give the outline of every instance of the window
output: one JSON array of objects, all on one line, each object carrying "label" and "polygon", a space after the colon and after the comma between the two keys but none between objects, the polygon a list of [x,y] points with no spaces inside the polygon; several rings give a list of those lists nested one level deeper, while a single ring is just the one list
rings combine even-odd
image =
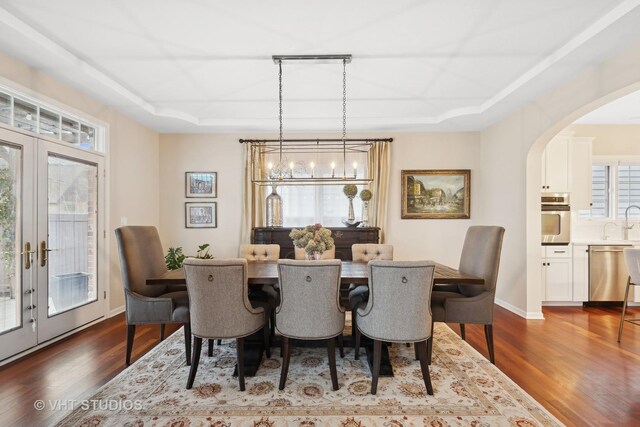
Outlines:
[{"label": "window", "polygon": [[[347,218],[349,205],[348,199],[343,193],[343,187],[339,185],[328,185],[308,186],[282,186],[277,189],[282,198],[283,204],[284,227],[300,227],[312,224],[319,223],[327,227],[335,227],[344,226],[341,221]],[[359,197],[354,197],[353,202],[356,219],[361,218],[362,203]]]},{"label": "window", "polygon": [[[578,215],[583,218],[595,218],[624,219],[626,209],[631,205],[640,205],[640,162],[633,163],[629,162],[612,162],[608,163],[593,163],[592,168],[592,205],[590,210],[581,210]],[[640,209],[633,209],[629,211],[629,218],[640,219]]]}]

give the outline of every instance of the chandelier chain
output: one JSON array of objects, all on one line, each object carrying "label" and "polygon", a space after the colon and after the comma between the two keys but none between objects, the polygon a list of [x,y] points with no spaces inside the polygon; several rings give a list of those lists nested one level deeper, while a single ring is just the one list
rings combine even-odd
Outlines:
[{"label": "chandelier chain", "polygon": [[282,62],[280,59],[279,64],[279,141],[280,145],[279,158],[280,164],[282,161],[282,154],[283,132],[283,123],[282,92]]},{"label": "chandelier chain", "polygon": [[342,138],[344,142],[346,139],[346,59],[343,59],[343,119],[342,117],[343,121]]}]

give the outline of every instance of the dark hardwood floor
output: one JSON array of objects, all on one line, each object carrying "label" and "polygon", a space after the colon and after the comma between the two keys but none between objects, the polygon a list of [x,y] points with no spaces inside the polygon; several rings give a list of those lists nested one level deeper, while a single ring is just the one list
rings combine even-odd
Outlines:
[{"label": "dark hardwood floor", "polygon": [[[544,309],[545,321],[527,321],[497,306],[494,330],[496,365],[565,424],[580,426],[586,425],[603,426],[640,425],[640,327],[626,323],[621,345],[616,342],[620,308],[597,308],[557,307]],[[65,410],[54,410],[50,406],[40,411],[34,410],[34,401],[66,401],[87,399],[100,387],[124,369],[125,329],[123,314],[100,323],[24,358],[0,368],[0,425],[40,426],[54,423],[64,415]],[[159,326],[141,326],[137,331],[132,360],[136,360],[158,343]],[[467,341],[486,356],[486,348],[482,326],[468,325],[466,329]],[[177,326],[167,326],[167,335],[175,331]],[[640,310],[634,309],[635,316],[640,318]],[[459,332],[457,325],[451,325],[453,329]]]}]

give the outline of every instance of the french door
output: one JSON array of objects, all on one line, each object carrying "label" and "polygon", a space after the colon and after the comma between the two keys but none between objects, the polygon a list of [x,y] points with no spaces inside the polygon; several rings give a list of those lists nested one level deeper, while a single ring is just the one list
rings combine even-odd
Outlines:
[{"label": "french door", "polygon": [[104,316],[106,305],[106,289],[100,278],[103,235],[104,187],[104,161],[102,155],[0,129],[0,232],[2,256],[0,271],[0,360],[4,359]]}]

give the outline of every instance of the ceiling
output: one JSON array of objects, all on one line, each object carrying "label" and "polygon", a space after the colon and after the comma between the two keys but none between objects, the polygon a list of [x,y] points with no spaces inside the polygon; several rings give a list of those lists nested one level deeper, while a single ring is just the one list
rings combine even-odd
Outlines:
[{"label": "ceiling", "polygon": [[[199,0],[135,0],[0,0],[0,50],[60,79],[158,132],[269,132],[278,130],[278,74],[270,55],[317,54],[353,54],[353,62],[347,65],[347,130],[481,130],[526,103],[574,77],[587,68],[640,41],[640,0],[440,0],[422,1],[394,0],[326,0],[321,2],[240,0],[231,2]],[[342,64],[283,64],[284,131],[340,131],[342,124]]]}]

